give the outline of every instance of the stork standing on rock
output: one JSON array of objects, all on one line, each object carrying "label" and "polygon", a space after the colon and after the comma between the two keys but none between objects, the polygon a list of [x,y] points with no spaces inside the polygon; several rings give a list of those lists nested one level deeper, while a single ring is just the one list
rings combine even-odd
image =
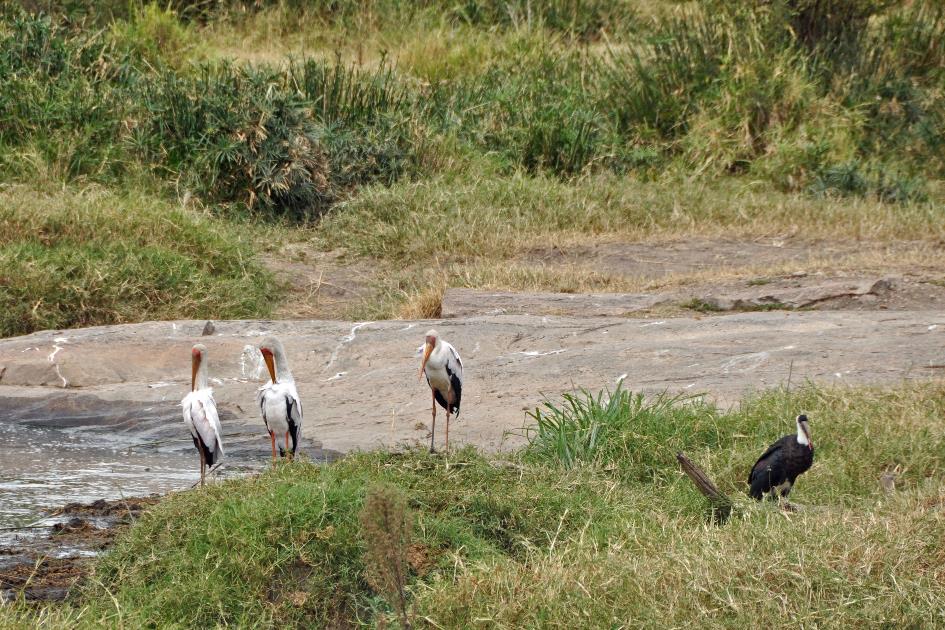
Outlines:
[{"label": "stork standing on rock", "polygon": [[814,457],[814,453],[807,416],[802,414],[796,417],[797,433],[784,436],[768,448],[757,461],[752,469],[748,482],[750,486],[750,495],[760,501],[764,494],[770,493],[770,498],[787,498],[797,477],[811,468]]},{"label": "stork standing on rock", "polygon": [[446,411],[446,450],[449,451],[449,423],[451,414],[459,415],[463,381],[463,366],[459,354],[451,344],[439,338],[436,330],[431,330],[426,333],[419,378],[425,375],[432,392],[432,419],[430,453],[434,452],[434,441],[436,410],[436,404],[439,403]]},{"label": "stork standing on rock", "polygon": [[201,485],[205,484],[205,473],[207,465],[212,466],[223,456],[222,431],[212,391],[208,381],[207,358],[207,348],[202,344],[195,344],[192,349],[192,390],[182,399],[183,419],[192,436],[194,444],[200,454],[201,470]]},{"label": "stork standing on rock", "polygon": [[273,336],[264,339],[259,347],[271,378],[270,382],[259,389],[257,399],[264,422],[271,439],[273,460],[275,460],[277,439],[285,439],[279,447],[279,456],[294,456],[300,441],[303,415],[301,403],[282,343]]}]

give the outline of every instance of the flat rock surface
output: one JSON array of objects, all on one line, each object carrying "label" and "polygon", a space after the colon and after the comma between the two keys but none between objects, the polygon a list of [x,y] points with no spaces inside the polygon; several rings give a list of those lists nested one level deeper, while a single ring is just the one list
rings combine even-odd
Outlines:
[{"label": "flat rock surface", "polygon": [[897,276],[873,277],[827,277],[807,274],[772,278],[767,277],[725,282],[716,282],[666,289],[651,293],[564,293],[496,291],[459,288],[448,288],[443,295],[441,313],[444,318],[459,318],[480,315],[516,314],[588,317],[638,317],[656,312],[661,315],[691,311],[718,312],[748,310],[927,310],[945,302],[945,286],[926,279]]},{"label": "flat rock surface", "polygon": [[[269,446],[253,397],[266,372],[254,345],[267,333],[275,333],[284,340],[304,405],[303,448],[318,458],[332,453],[429,439],[430,397],[425,384],[418,382],[419,350],[425,331],[433,326],[463,354],[466,372],[461,419],[451,425],[451,441],[498,449],[518,444],[522,438],[505,435],[526,423],[525,411],[574,387],[612,387],[623,374],[628,389],[704,394],[729,405],[746,392],[784,384],[791,370],[794,384],[808,379],[827,384],[897,383],[905,378],[925,378],[941,374],[945,363],[945,313],[938,311],[882,312],[753,312],[701,318],[629,319],[507,315],[432,322],[216,321],[213,335],[202,336],[206,321],[159,322],[40,333],[0,341],[0,422],[21,422],[31,426],[82,427],[105,434],[135,435],[171,448],[193,449],[180,417],[179,402],[190,384],[190,345],[198,341],[208,345],[210,373],[221,413],[228,452],[265,459]],[[441,445],[443,412],[436,440]]]},{"label": "flat rock surface", "polygon": [[[928,310],[945,305],[945,279],[941,273],[945,242],[931,241],[805,240],[790,237],[750,239],[717,239],[695,238],[657,242],[598,242],[561,244],[527,249],[506,263],[551,278],[547,283],[564,288],[575,282],[574,291],[588,292],[588,287],[568,279],[587,275],[609,277],[629,291],[660,291],[659,305],[745,293],[754,298],[763,284],[772,292],[896,276],[895,290],[876,295],[838,297],[818,302],[811,308],[851,310],[867,309]],[[290,297],[276,309],[276,319],[345,319],[347,313],[364,311],[364,306],[381,299],[383,280],[390,272],[383,266],[347,255],[341,250],[323,252],[310,242],[289,243],[263,256],[263,262],[289,287]],[[649,311],[653,293],[646,293],[626,308],[616,303],[601,303],[590,315],[619,315]],[[568,315],[574,306],[554,305],[541,313]],[[483,310],[450,311],[451,318],[483,313]],[[534,309],[510,308],[507,313],[534,312]],[[493,311],[505,305],[490,304]]]},{"label": "flat rock surface", "polygon": [[569,293],[490,291],[462,288],[452,288],[445,291],[442,299],[441,314],[443,318],[456,318],[483,315],[529,314],[534,315],[564,315],[582,317],[617,317],[648,310],[668,300],[665,295],[640,293]]}]

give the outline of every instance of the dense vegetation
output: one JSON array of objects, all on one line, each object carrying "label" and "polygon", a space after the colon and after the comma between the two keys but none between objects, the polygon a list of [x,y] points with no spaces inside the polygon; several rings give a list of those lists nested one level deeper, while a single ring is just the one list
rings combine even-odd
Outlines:
[{"label": "dense vegetation", "polygon": [[[435,175],[447,160],[481,153],[501,172],[525,171],[567,178],[596,171],[649,176],[673,167],[706,174],[747,173],[764,177],[780,188],[822,194],[872,194],[892,202],[924,197],[926,180],[943,177],[945,146],[945,10],[938,3],[920,1],[868,8],[834,23],[790,9],[805,2],[745,3],[709,2],[644,21],[626,4],[560,2],[548,4],[519,28],[459,57],[407,57],[401,67],[383,61],[359,67],[338,59],[295,58],[287,64],[245,64],[203,59],[195,42],[200,28],[185,2],[174,12],[135,4],[105,30],[91,30],[88,16],[77,23],[15,11],[6,19],[0,41],[0,72],[10,78],[0,104],[0,138],[5,170],[16,172],[15,154],[27,147],[60,166],[66,179],[87,178],[112,184],[142,169],[209,202],[271,215],[312,216],[364,184]],[[388,2],[357,9],[355,4],[308,8],[305,3],[277,5],[303,23],[313,19],[355,34],[359,19],[394,25],[399,20],[512,26],[525,7],[485,2],[456,5]],[[243,4],[215,8],[230,19],[247,19]],[[204,19],[214,20],[213,4],[195,3]]]},{"label": "dense vegetation", "polygon": [[[550,403],[540,410],[527,447],[519,453],[491,458],[470,448],[443,456],[416,450],[354,454],[332,465],[317,466],[304,462],[278,466],[258,476],[173,495],[144,515],[100,564],[81,597],[68,606],[45,610],[56,625],[88,626],[263,627],[398,624],[401,592],[406,616],[418,627],[468,627],[472,622],[499,627],[683,626],[695,619],[707,627],[754,626],[759,620],[789,618],[801,625],[924,627],[941,616],[945,601],[942,585],[945,531],[942,418],[945,398],[941,386],[909,386],[892,390],[806,389],[793,393],[773,390],[728,412],[695,400],[644,401],[626,391]],[[773,503],[753,504],[743,492],[748,469],[767,444],[793,429],[793,414],[802,409],[811,416],[818,459],[791,496],[808,509],[786,516]],[[678,470],[675,451],[684,449],[735,499],[735,514],[725,523],[713,525],[704,499]],[[17,607],[0,612],[0,621],[36,619]],[[896,492],[883,491],[880,475],[896,470]]]}]

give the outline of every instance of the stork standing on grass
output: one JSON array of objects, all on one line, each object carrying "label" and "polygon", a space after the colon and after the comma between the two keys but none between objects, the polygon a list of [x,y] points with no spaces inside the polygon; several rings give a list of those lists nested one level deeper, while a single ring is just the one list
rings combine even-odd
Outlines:
[{"label": "stork standing on grass", "polygon": [[812,467],[814,453],[807,416],[802,414],[796,417],[797,433],[784,436],[768,448],[757,461],[752,469],[748,482],[750,486],[750,495],[760,501],[764,494],[770,493],[771,498],[787,497],[797,477]]},{"label": "stork standing on grass", "polygon": [[273,460],[275,460],[277,439],[285,439],[279,447],[279,456],[294,456],[299,445],[303,415],[301,403],[282,343],[273,336],[264,339],[259,347],[272,381],[259,389],[257,399],[264,422],[271,439]]},{"label": "stork standing on grass", "polygon": [[201,486],[205,483],[206,466],[213,466],[223,456],[222,431],[212,391],[208,381],[207,358],[207,348],[202,344],[195,344],[192,349],[192,389],[182,400],[183,419],[192,436],[194,444],[200,454],[201,472]]},{"label": "stork standing on grass", "polygon": [[449,451],[449,423],[451,414],[459,415],[463,381],[463,366],[459,354],[451,344],[439,338],[436,330],[431,330],[426,333],[419,376],[425,376],[432,393],[432,419],[430,452],[434,452],[434,441],[436,410],[436,404],[439,403],[446,411],[446,450]]}]

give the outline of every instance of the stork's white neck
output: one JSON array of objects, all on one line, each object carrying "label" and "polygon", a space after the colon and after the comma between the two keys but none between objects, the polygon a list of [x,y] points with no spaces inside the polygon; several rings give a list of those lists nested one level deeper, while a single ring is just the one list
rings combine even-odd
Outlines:
[{"label": "stork's white neck", "polygon": [[444,364],[447,356],[445,343],[438,339],[432,351],[428,360],[428,365],[438,367]]},{"label": "stork's white neck", "polygon": [[284,350],[280,345],[279,347],[274,348],[273,355],[275,365],[276,377],[277,381],[282,382],[295,382],[289,366]]},{"label": "stork's white neck", "polygon": [[805,446],[809,445],[809,441],[807,436],[801,426],[799,422],[797,425],[797,439],[798,443]]}]

